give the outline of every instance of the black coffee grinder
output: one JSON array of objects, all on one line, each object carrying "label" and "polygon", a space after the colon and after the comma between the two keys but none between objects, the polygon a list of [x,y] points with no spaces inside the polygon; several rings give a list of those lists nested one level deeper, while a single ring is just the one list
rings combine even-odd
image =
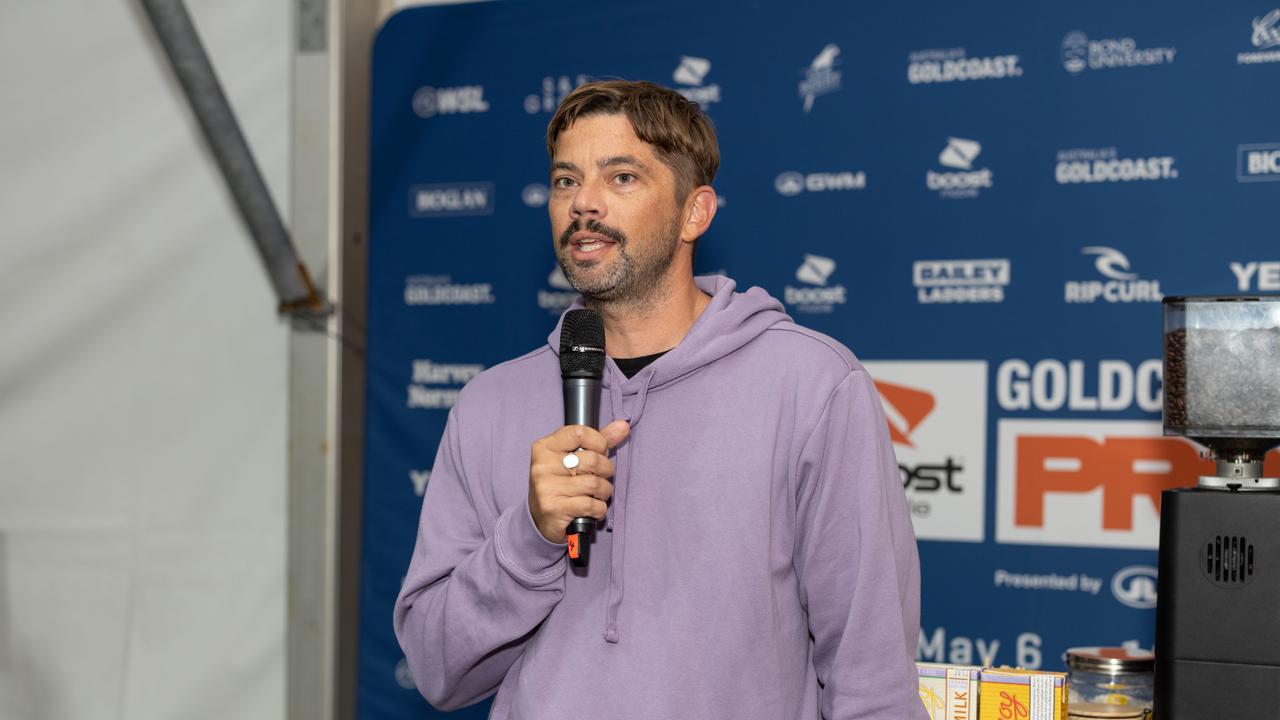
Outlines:
[{"label": "black coffee grinder", "polygon": [[1164,299],[1164,435],[1185,436],[1206,447],[1218,474],[1200,477],[1197,487],[1163,491],[1161,499],[1154,711],[1158,720],[1195,720],[1235,718],[1280,718],[1280,479],[1263,477],[1264,455],[1280,441],[1280,296],[1237,296],[1229,297],[1172,297]]}]

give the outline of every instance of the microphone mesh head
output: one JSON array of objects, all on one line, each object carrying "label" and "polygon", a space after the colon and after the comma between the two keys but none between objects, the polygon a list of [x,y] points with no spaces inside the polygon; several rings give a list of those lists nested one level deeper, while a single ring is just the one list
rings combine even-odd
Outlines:
[{"label": "microphone mesh head", "polygon": [[563,319],[560,337],[560,361],[562,376],[602,378],[605,361],[604,345],[605,341],[603,320],[597,312],[589,309],[575,309],[567,312]]}]

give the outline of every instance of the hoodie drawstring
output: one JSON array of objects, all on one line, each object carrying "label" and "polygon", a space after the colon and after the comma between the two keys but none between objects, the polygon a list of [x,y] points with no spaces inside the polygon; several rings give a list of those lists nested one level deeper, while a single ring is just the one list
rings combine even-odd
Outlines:
[{"label": "hoodie drawstring", "polygon": [[643,372],[644,380],[634,401],[634,412],[625,412],[620,382],[611,383],[610,388],[611,399],[614,407],[624,410],[622,418],[631,425],[631,433],[627,441],[619,449],[616,457],[615,488],[614,503],[610,512],[609,527],[613,532],[608,596],[606,600],[605,641],[611,643],[619,643],[620,636],[617,625],[618,609],[622,600],[624,587],[623,576],[626,537],[625,526],[625,510],[631,484],[630,472],[631,462],[635,454],[637,438],[634,430],[643,411],[654,372]]}]

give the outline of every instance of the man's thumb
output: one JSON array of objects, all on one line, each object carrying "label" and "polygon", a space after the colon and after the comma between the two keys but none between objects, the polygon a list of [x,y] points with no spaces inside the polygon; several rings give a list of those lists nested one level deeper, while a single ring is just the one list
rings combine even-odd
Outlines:
[{"label": "man's thumb", "polygon": [[613,449],[626,439],[629,434],[629,424],[623,420],[616,420],[603,427],[600,431],[606,442],[609,449]]}]

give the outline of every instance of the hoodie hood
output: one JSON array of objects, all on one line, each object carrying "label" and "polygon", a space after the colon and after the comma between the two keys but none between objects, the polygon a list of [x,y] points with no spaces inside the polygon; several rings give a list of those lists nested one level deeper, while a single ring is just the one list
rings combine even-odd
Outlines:
[{"label": "hoodie hood", "polygon": [[[757,286],[741,293],[735,292],[736,282],[720,274],[694,277],[696,285],[713,298],[678,345],[632,378],[625,378],[610,358],[603,381],[604,386],[621,385],[622,394],[631,395],[641,391],[659,389],[739,349],[776,324],[791,321],[780,302]],[[558,354],[563,315],[547,339],[553,353]],[[583,300],[580,296],[567,310],[584,308]]]}]

